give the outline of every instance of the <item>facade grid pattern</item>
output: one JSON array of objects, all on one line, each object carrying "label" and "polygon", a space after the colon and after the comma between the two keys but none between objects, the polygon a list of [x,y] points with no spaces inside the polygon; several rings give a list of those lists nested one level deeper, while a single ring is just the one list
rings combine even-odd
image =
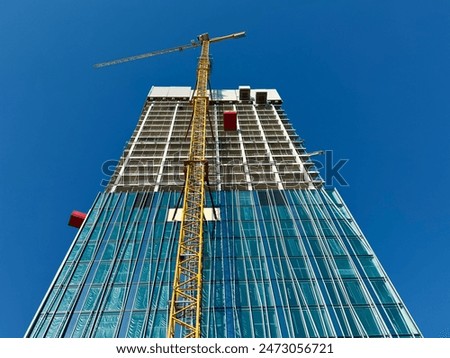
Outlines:
[{"label": "facade grid pattern", "polygon": [[[210,106],[211,129],[207,145],[211,197],[207,196],[206,208],[218,207],[221,219],[206,221],[204,238],[201,332],[204,337],[421,337],[421,333],[360,229],[336,189],[325,189],[302,143],[289,122],[278,99],[271,101],[263,104],[236,99],[212,100]],[[187,157],[189,141],[186,135],[192,114],[189,98],[153,98],[150,93],[134,132],[105,191],[99,194],[70,248],[27,332],[26,337],[166,337],[170,300],[175,268],[180,223],[169,216],[177,206],[183,185],[183,162]],[[223,111],[238,112],[238,131],[223,131]]]}]

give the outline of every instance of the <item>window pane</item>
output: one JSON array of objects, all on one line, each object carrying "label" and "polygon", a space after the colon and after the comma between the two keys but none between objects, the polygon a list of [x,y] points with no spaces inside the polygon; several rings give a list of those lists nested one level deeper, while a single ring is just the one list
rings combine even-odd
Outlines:
[{"label": "window pane", "polygon": [[94,279],[94,283],[103,283],[105,279],[109,269],[110,263],[106,262],[102,262],[104,263],[100,263],[97,269]]},{"label": "window pane", "polygon": [[302,338],[307,337],[306,331],[303,318],[302,316],[302,312],[298,309],[292,309],[290,312],[292,319],[293,326],[294,330],[294,336],[298,338]]},{"label": "window pane", "polygon": [[325,283],[327,290],[327,292],[331,301],[331,302],[333,305],[337,305],[339,304],[338,297],[336,291],[336,289],[333,283],[329,281]]},{"label": "window pane", "polygon": [[85,327],[89,320],[90,314],[80,314],[80,315],[77,321],[72,337],[77,338],[79,338],[83,336],[84,331]]},{"label": "window pane", "polygon": [[302,254],[299,243],[298,239],[294,238],[296,239],[289,239],[285,241],[287,246],[288,254],[291,256],[302,256]]},{"label": "window pane", "polygon": [[290,219],[290,215],[289,212],[285,206],[278,206],[276,207],[280,220]]},{"label": "window pane", "polygon": [[375,258],[371,257],[362,257],[361,256],[360,261],[368,277],[382,277],[382,275],[379,269],[379,266]]},{"label": "window pane", "polygon": [[97,330],[95,333],[95,337],[98,338],[109,338],[114,337],[115,329],[117,325],[118,321],[118,314],[106,313],[104,313],[101,318],[98,325]]},{"label": "window pane", "polygon": [[64,295],[59,307],[58,306],[58,311],[65,311],[69,310],[70,307],[74,297],[76,290],[77,289],[70,288],[68,289],[67,289]]},{"label": "window pane", "polygon": [[357,314],[364,328],[368,335],[381,335],[378,325],[375,320],[372,310],[369,308],[355,308]]},{"label": "window pane", "polygon": [[254,336],[257,338],[261,338],[265,337],[265,332],[264,327],[261,310],[257,309],[254,309],[252,313],[253,313],[253,320]]},{"label": "window pane", "polygon": [[118,271],[115,278],[115,282],[119,283],[123,283],[127,282],[129,273],[129,270],[131,266],[131,261],[124,261],[119,264],[119,266]]},{"label": "window pane", "polygon": [[355,251],[356,254],[359,255],[366,255],[370,254],[368,248],[364,242],[360,239],[356,237],[352,237],[354,238],[349,238],[349,241]]},{"label": "window pane", "polygon": [[326,279],[327,278],[331,278],[330,273],[330,269],[326,263],[325,259],[321,258],[316,258],[317,263],[319,267],[320,272],[322,277]]},{"label": "window pane", "polygon": [[148,304],[148,296],[149,286],[147,285],[139,285],[136,293],[135,304],[135,309],[146,309]]},{"label": "window pane", "polygon": [[60,315],[58,315],[54,317],[48,330],[46,334],[46,336],[47,338],[58,337],[58,332],[61,325],[64,317]]},{"label": "window pane", "polygon": [[363,304],[367,303],[367,301],[364,295],[361,285],[358,281],[350,280],[345,280],[344,283],[347,293],[350,298],[351,303],[356,304]]},{"label": "window pane", "polygon": [[88,266],[88,264],[84,263],[80,263],[75,271],[71,281],[71,284],[77,284],[81,283]]},{"label": "window pane", "polygon": [[100,292],[100,288],[96,287],[91,287],[89,291],[86,299],[84,305],[83,310],[92,310],[94,306],[98,296]]},{"label": "window pane", "polygon": [[128,329],[126,336],[128,338],[137,338],[141,336],[142,331],[144,324],[145,315],[146,314],[138,312],[140,313],[133,313],[131,317]]},{"label": "window pane", "polygon": [[115,286],[117,287],[112,287],[112,288],[108,297],[105,309],[108,310],[120,310],[123,304],[123,302],[125,291],[125,287],[119,287]]},{"label": "window pane", "polygon": [[242,206],[240,209],[240,213],[241,215],[240,219],[244,221],[249,221],[254,219],[254,212],[253,207]]},{"label": "window pane", "polygon": [[315,231],[311,222],[312,221],[306,220],[302,220],[302,225],[306,235],[309,236],[315,236]]},{"label": "window pane", "polygon": [[381,302],[384,303],[395,303],[396,301],[394,293],[391,290],[387,284],[384,280],[373,280],[371,281],[378,295]]},{"label": "window pane", "polygon": [[89,261],[92,257],[95,248],[95,244],[89,244],[86,246],[81,258],[81,261]]},{"label": "window pane", "polygon": [[352,267],[350,262],[348,258],[336,258],[335,260],[340,276],[344,278],[349,277],[356,277],[356,273]]},{"label": "window pane", "polygon": [[394,326],[395,330],[397,334],[408,334],[412,333],[416,334],[418,333],[413,324],[409,318],[407,313],[405,309],[400,309],[397,307],[391,307],[386,309],[387,312]]},{"label": "window pane", "polygon": [[331,251],[333,255],[344,255],[345,253],[345,252],[338,240],[333,238],[331,238],[327,240],[328,243]]},{"label": "window pane", "polygon": [[318,303],[314,294],[314,292],[313,285],[309,282],[302,282],[300,283],[301,289],[301,293],[307,305],[317,305]]},{"label": "window pane", "polygon": [[319,240],[314,239],[310,239],[308,240],[312,251],[315,256],[323,256],[323,252],[321,247],[320,246]]}]

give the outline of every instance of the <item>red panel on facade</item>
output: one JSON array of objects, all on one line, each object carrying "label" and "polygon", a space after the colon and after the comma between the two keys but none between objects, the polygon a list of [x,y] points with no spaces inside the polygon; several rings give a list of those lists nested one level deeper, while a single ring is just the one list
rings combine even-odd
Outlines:
[{"label": "red panel on facade", "polygon": [[225,111],[223,115],[224,130],[227,131],[236,131],[237,129],[237,112],[235,111]]},{"label": "red panel on facade", "polygon": [[84,221],[86,217],[86,214],[78,211],[73,211],[71,214],[68,225],[73,227],[80,228]]}]

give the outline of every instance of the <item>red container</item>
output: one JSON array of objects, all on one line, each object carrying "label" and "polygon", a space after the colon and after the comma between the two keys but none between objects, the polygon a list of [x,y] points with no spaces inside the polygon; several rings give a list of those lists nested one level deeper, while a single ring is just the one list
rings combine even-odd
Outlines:
[{"label": "red container", "polygon": [[237,112],[235,111],[225,111],[223,115],[224,130],[227,131],[236,131],[237,129]]},{"label": "red container", "polygon": [[68,224],[68,225],[73,227],[80,228],[82,225],[86,217],[86,214],[78,211],[73,211],[71,214]]}]

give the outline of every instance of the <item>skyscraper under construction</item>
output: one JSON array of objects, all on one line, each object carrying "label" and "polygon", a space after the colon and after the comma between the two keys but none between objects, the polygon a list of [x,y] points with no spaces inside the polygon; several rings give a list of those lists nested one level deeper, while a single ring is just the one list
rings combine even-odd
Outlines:
[{"label": "skyscraper under construction", "polygon": [[336,189],[326,190],[312,161],[281,107],[282,100],[275,89],[252,90],[248,85],[234,90],[207,90],[210,67],[209,44],[223,40],[243,37],[245,32],[213,38],[204,33],[190,44],[99,64],[98,67],[201,46],[196,87],[153,87],[148,94],[137,126],[104,192],[98,195],[88,214],[73,212],[68,224],[80,228],[27,332],[28,337],[421,337],[419,331]]},{"label": "skyscraper under construction", "polygon": [[[308,152],[282,109],[282,100],[275,89],[254,89],[243,86],[233,90],[211,90],[206,148],[208,179],[203,213],[204,227],[200,325],[201,337],[421,337],[420,332],[363,234],[336,189],[325,188]],[[151,87],[137,125],[105,191],[98,195],[86,217],[79,219],[79,230],[27,332],[26,337],[167,337],[178,251],[178,241],[183,205],[185,162],[188,158],[193,90],[189,87]]]}]

